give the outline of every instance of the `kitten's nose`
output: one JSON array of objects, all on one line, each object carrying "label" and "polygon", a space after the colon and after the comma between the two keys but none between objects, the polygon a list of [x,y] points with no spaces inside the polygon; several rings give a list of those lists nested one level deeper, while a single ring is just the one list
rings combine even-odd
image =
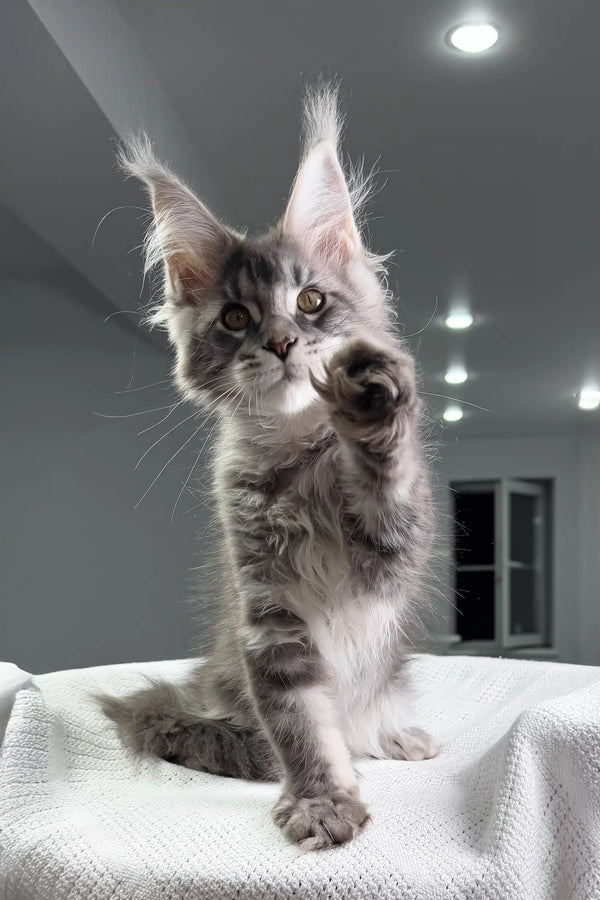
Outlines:
[{"label": "kitten's nose", "polygon": [[288,337],[285,337],[279,341],[272,338],[268,339],[263,348],[276,354],[280,359],[285,360],[291,347],[296,343],[297,338],[292,339]]}]

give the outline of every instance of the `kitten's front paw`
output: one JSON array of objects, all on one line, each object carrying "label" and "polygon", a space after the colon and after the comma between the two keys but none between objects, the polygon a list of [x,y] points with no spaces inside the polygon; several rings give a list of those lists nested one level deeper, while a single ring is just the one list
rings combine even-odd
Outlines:
[{"label": "kitten's front paw", "polygon": [[387,758],[414,761],[430,759],[438,755],[440,748],[429,734],[416,726],[398,730],[393,736],[388,737],[384,744]]},{"label": "kitten's front paw", "polygon": [[359,427],[367,428],[393,420],[400,409],[412,411],[417,404],[414,365],[411,357],[393,348],[388,348],[358,337],[353,340],[334,355],[325,368],[325,381],[320,381],[311,375],[312,384],[321,397],[329,404],[334,421],[344,419]]},{"label": "kitten's front paw", "polygon": [[289,793],[284,793],[272,811],[274,820],[289,840],[299,844],[305,850],[323,849],[344,843],[353,839],[368,822],[369,815],[365,806],[360,799],[349,792],[339,790],[335,793],[314,798],[297,797]]}]

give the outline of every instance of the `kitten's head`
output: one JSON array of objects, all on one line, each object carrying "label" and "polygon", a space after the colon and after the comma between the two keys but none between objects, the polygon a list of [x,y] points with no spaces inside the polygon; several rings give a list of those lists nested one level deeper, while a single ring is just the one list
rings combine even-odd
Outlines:
[{"label": "kitten's head", "polygon": [[357,211],[365,198],[367,183],[355,175],[346,180],[338,156],[339,120],[335,91],[328,87],[308,96],[305,109],[306,147],[285,214],[277,227],[258,239],[249,239],[222,225],[193,192],[155,158],[148,138],[135,139],[125,149],[122,160],[125,170],[144,181],[152,200],[154,220],[146,245],[146,269],[161,265],[164,271],[163,300],[152,316],[152,322],[165,326],[176,352],[175,378],[179,389],[192,401],[268,413],[295,414],[317,399],[308,374],[322,375],[323,366],[339,346],[353,336],[368,333],[381,336],[390,330],[386,293],[382,283],[382,259],[371,254],[363,244],[356,221]]}]

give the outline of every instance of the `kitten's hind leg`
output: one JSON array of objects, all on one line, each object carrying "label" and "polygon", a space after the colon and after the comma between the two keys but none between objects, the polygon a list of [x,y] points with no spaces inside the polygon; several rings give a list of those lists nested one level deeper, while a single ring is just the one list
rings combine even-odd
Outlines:
[{"label": "kitten's hind leg", "polygon": [[105,714],[116,723],[122,741],[134,751],[149,753],[168,761],[193,769],[226,776],[269,781],[279,780],[282,775],[280,764],[267,738],[258,724],[240,725],[227,718],[214,718],[204,715],[188,686],[178,686],[158,681],[122,699],[104,695],[98,698]]},{"label": "kitten's hind leg", "polygon": [[351,711],[344,724],[345,735],[353,754],[358,757],[366,756],[381,759],[391,759],[415,761],[430,759],[438,755],[440,749],[435,739],[414,722],[418,721],[412,706],[408,684],[398,677],[366,706]]},{"label": "kitten's hind leg", "polygon": [[390,685],[384,702],[382,706],[383,717],[380,723],[379,745],[381,749],[383,758],[413,761],[427,760],[436,757],[441,749],[434,738],[425,730],[414,724],[415,717],[410,700],[407,696],[407,687],[401,683]]},{"label": "kitten's hind leg", "polygon": [[416,726],[409,726],[402,728],[398,728],[393,734],[388,734],[382,739],[383,753],[384,758],[393,759],[415,761],[431,759],[438,755],[440,748],[434,739],[424,730]]}]

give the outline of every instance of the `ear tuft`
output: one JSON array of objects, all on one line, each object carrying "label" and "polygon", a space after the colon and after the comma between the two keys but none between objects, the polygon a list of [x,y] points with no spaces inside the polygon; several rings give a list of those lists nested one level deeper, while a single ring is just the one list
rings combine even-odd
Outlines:
[{"label": "ear tuft", "polygon": [[222,258],[234,240],[234,234],[226,229],[185,184],[157,159],[148,136],[143,133],[130,138],[121,148],[117,159],[124,172],[141,180],[146,187],[153,206],[153,222],[146,236],[144,249],[146,273],[162,263],[165,273],[165,290],[176,302],[196,303],[216,280]]},{"label": "ear tuft", "polygon": [[303,111],[303,134],[304,156],[308,155],[311,148],[322,142],[326,142],[332,145],[337,152],[344,124],[339,105],[339,87],[334,83],[324,83],[315,88],[309,88],[305,95]]},{"label": "ear tuft", "polygon": [[334,85],[326,85],[307,93],[304,111],[305,151],[292,191],[283,222],[283,231],[295,239],[312,254],[337,267],[344,266],[352,257],[362,253],[362,246],[353,211],[353,189],[348,186],[338,155],[338,145],[342,124],[338,103],[338,91]]}]

